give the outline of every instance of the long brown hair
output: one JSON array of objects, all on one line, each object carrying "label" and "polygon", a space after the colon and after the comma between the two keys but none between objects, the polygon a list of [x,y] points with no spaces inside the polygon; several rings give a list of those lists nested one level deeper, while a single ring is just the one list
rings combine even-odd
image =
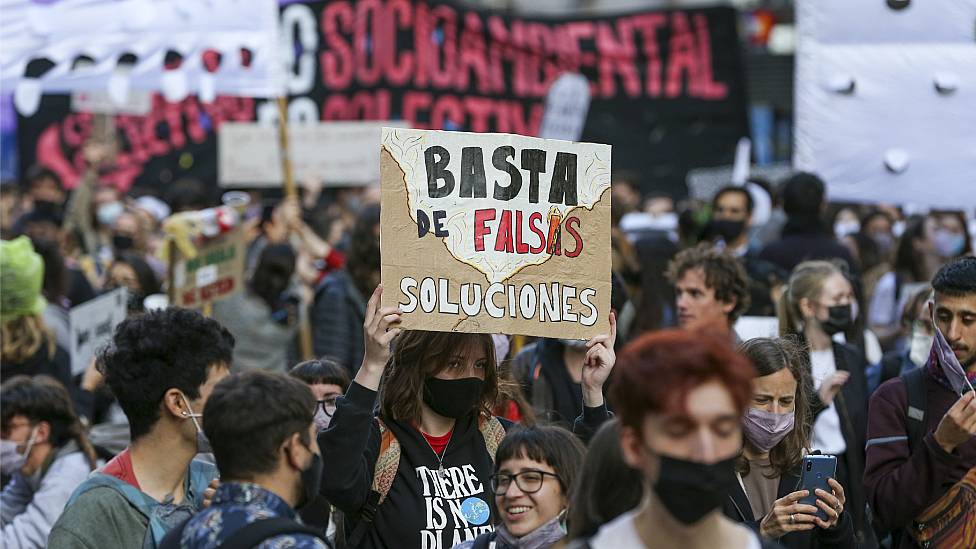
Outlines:
[{"label": "long brown hair", "polygon": [[61,448],[71,439],[77,443],[79,451],[87,458],[90,469],[94,470],[97,465],[96,453],[88,438],[84,427],[76,414],[67,390],[60,382],[46,375],[40,375],[33,377],[18,375],[6,381],[0,388],[0,394],[4,403],[0,417],[0,424],[5,430],[14,416],[23,415],[33,424],[43,421],[48,422],[51,430],[49,440],[54,448]]},{"label": "long brown hair", "polygon": [[56,346],[54,334],[45,324],[40,315],[27,315],[2,322],[2,337],[0,359],[5,362],[21,363],[31,359],[44,345],[49,359],[53,359],[56,350]]},{"label": "long brown hair", "polygon": [[[805,451],[810,444],[812,418],[811,413],[811,399],[813,388],[809,372],[808,352],[798,342],[795,338],[756,338],[743,343],[739,350],[754,363],[758,378],[770,375],[787,368],[797,383],[794,404],[795,421],[793,430],[769,452],[770,462],[775,475],[769,478],[774,478],[789,474],[799,467]],[[743,455],[737,462],[737,470],[744,476],[749,472],[749,464]]]},{"label": "long brown hair", "polygon": [[393,340],[393,351],[382,377],[379,394],[381,413],[386,418],[401,421],[420,420],[425,378],[434,376],[448,368],[452,358],[460,355],[462,359],[473,349],[483,348],[487,361],[485,370],[484,385],[478,409],[484,416],[489,417],[498,396],[498,378],[493,341],[489,334],[480,334],[405,330]]}]

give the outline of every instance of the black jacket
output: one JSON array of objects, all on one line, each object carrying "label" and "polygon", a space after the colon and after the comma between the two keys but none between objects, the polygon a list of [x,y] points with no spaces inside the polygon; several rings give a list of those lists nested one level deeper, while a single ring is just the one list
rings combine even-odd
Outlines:
[{"label": "black jacket", "polygon": [[848,249],[838,241],[829,230],[820,224],[806,225],[790,220],[784,228],[780,239],[769,244],[763,248],[759,255],[760,259],[771,262],[788,272],[800,263],[809,260],[820,260],[841,259],[846,262],[852,273],[857,273],[858,267]]},{"label": "black jacket", "polygon": [[[851,513],[854,523],[855,532],[862,536],[869,536],[871,531],[870,525],[866,524],[865,513],[866,498],[861,480],[864,472],[867,416],[867,406],[868,394],[866,374],[867,360],[854,346],[833,341],[833,354],[837,370],[850,372],[850,376],[835,399],[836,408],[840,419],[841,429],[846,445],[846,452],[838,458],[849,478],[842,482],[847,501],[845,506]],[[826,409],[815,394],[811,400],[815,418]]]},{"label": "black jacket", "polygon": [[[777,540],[781,545],[789,549],[852,549],[857,546],[851,514],[846,508],[841,515],[841,519],[836,528],[827,530],[816,528],[811,531],[790,533]],[[724,514],[733,520],[743,523],[759,533],[761,517],[755,517],[752,512],[751,506],[741,485],[737,484],[724,504]],[[790,474],[780,477],[777,493],[777,500],[799,489],[800,481],[800,471],[798,470]]]},{"label": "black jacket", "polygon": [[[396,475],[386,499],[378,508],[361,548],[422,547],[451,547],[493,529],[495,521],[488,480],[495,468],[479,428],[477,417],[474,413],[456,421],[453,435],[443,454],[443,465],[451,477],[445,481],[437,479],[438,460],[421,433],[408,423],[382,418],[401,445],[401,456]],[[320,433],[318,438],[325,466],[320,493],[346,515],[345,532],[354,532],[359,519],[358,515],[370,496],[374,471],[380,452],[380,430],[373,413],[378,393],[353,382],[345,396],[337,399],[337,408],[329,427]],[[575,429],[584,441],[589,432],[608,417],[604,409],[587,409]],[[502,419],[506,428],[512,424]]]},{"label": "black jacket", "polygon": [[363,359],[364,350],[363,327],[367,302],[344,269],[330,274],[315,289],[314,301],[310,309],[310,323],[313,329],[313,350],[315,356],[328,356],[347,368],[351,378],[359,368]]},{"label": "black jacket", "polygon": [[558,340],[542,339],[525,346],[513,360],[511,367],[514,376],[520,383],[527,400],[531,403],[539,422],[557,425],[571,430],[574,421],[582,412],[582,387],[572,379],[566,367],[564,357],[564,346]]}]

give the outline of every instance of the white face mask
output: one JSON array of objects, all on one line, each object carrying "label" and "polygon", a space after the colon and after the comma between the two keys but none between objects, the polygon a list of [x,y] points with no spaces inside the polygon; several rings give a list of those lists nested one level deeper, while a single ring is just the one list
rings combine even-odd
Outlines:
[{"label": "white face mask", "polygon": [[196,445],[198,454],[205,453],[212,453],[212,448],[208,439],[203,431],[198,419],[202,420],[203,415],[198,413],[194,413],[189,404],[189,400],[183,395],[182,397],[189,412],[183,412],[184,417],[187,417],[193,421],[196,431]]},{"label": "white face mask", "polygon": [[839,221],[834,224],[834,230],[836,238],[841,238],[858,233],[860,229],[860,225],[858,221],[854,220],[850,220],[848,221]]},{"label": "white face mask", "polygon": [[922,367],[927,363],[934,340],[934,335],[927,335],[916,330],[913,330],[910,342],[909,360],[917,366]]},{"label": "white face mask", "polygon": [[17,450],[21,443],[10,440],[0,440],[0,471],[4,476],[9,476],[22,470],[26,463],[36,439],[37,431],[37,427],[35,426],[25,446],[23,453]]}]

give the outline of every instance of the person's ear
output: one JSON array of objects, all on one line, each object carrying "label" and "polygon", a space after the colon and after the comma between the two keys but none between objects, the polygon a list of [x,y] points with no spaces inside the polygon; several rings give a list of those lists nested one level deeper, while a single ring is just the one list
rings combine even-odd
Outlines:
[{"label": "person's ear", "polygon": [[627,426],[621,426],[620,431],[620,442],[622,456],[626,464],[632,468],[642,470],[643,462],[643,457],[645,450],[638,432],[634,428]]},{"label": "person's ear", "polygon": [[306,465],[303,457],[307,450],[302,442],[300,434],[296,432],[289,436],[286,440],[283,446],[284,457],[289,465],[296,470],[300,471],[304,469]]},{"label": "person's ear", "polygon": [[189,412],[185,398],[182,392],[175,388],[171,388],[164,393],[162,409],[177,418],[184,419],[189,418]]},{"label": "person's ear", "polygon": [[49,422],[45,421],[40,421],[36,426],[37,431],[34,440],[35,445],[44,443],[49,442],[51,433],[51,427]]},{"label": "person's ear", "polygon": [[800,311],[804,318],[808,318],[815,317],[816,313],[812,303],[809,298],[804,297],[800,299],[799,303],[799,307]]},{"label": "person's ear", "polygon": [[722,310],[725,315],[729,315],[737,306],[738,298],[735,296],[731,296],[730,301],[722,301]]}]

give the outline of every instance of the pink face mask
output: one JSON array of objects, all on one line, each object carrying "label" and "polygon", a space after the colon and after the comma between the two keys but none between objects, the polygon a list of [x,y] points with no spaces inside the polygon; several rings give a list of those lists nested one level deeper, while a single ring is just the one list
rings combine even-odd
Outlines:
[{"label": "pink face mask", "polygon": [[967,373],[960,363],[936,322],[933,310],[931,318],[935,333],[933,351],[937,358],[942,371],[946,379],[956,393],[961,395],[973,389],[971,382]]},{"label": "pink face mask", "polygon": [[753,408],[749,408],[743,418],[743,427],[746,438],[758,450],[764,453],[770,451],[792,431],[794,427],[795,416],[793,412],[785,413],[775,413]]}]

